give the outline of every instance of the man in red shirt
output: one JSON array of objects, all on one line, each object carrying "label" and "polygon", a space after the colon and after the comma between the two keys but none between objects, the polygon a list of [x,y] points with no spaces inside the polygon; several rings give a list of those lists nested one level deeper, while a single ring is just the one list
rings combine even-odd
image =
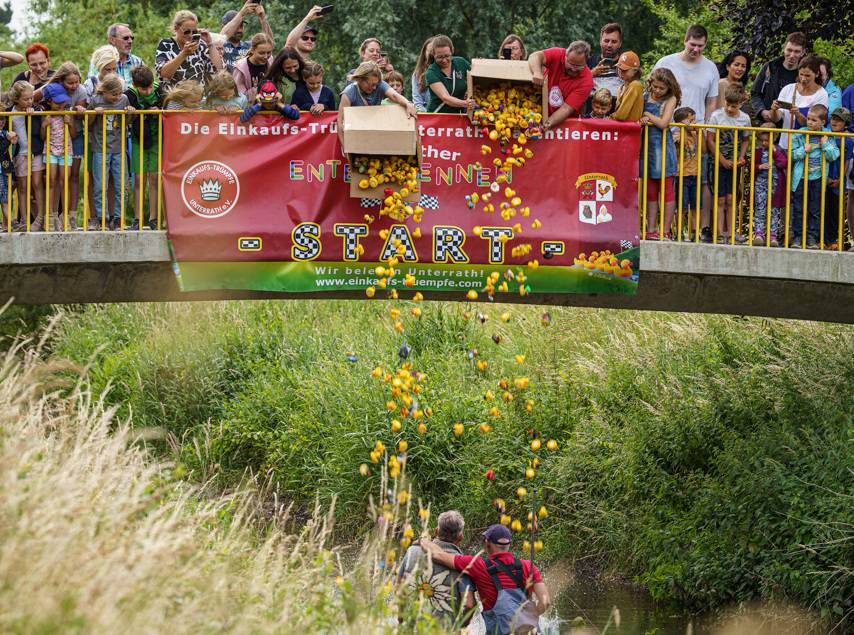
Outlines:
[{"label": "man in red shirt", "polygon": [[533,53],[529,58],[529,65],[533,75],[534,85],[542,86],[544,79],[544,68],[547,73],[549,96],[549,116],[542,126],[545,130],[558,125],[568,118],[581,116],[583,105],[593,88],[593,78],[587,62],[591,49],[589,43],[582,41],[575,41],[566,49],[556,47]]},{"label": "man in red shirt", "polygon": [[[489,632],[509,633],[508,627],[512,617],[518,625],[513,632],[526,632],[522,624],[527,624],[532,632],[536,630],[536,623],[530,624],[524,619],[526,615],[535,618],[547,611],[551,604],[550,596],[538,569],[528,560],[519,560],[510,551],[512,536],[510,530],[504,525],[497,524],[491,526],[484,532],[486,556],[450,555],[432,542],[422,541],[421,548],[428,552],[435,563],[464,572],[474,582],[483,605],[483,616]],[[534,610],[519,610],[527,597],[533,604],[526,605]],[[497,588],[496,581],[500,582],[501,588]]]}]

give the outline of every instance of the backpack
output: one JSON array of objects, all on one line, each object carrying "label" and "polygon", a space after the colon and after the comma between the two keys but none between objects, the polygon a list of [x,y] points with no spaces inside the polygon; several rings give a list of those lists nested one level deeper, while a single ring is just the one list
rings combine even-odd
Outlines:
[{"label": "backpack", "polygon": [[[538,614],[530,610],[535,607],[527,598],[524,575],[521,561],[514,556],[514,560],[512,564],[492,560],[482,555],[488,573],[492,579],[497,592],[496,602],[492,609],[481,612],[486,626],[486,632],[490,635],[509,635],[520,630],[528,632],[537,630]],[[516,587],[512,589],[505,589],[498,576],[498,572],[503,572],[515,583]]]}]

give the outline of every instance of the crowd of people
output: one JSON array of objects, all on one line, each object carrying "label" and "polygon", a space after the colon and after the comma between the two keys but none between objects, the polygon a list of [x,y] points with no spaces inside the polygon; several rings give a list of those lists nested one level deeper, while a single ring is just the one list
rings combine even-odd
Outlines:
[{"label": "crowd of people", "polygon": [[[619,23],[602,26],[597,52],[585,41],[529,53],[522,38],[512,33],[499,44],[497,58],[528,62],[535,85],[547,84],[548,103],[542,128],[546,131],[573,116],[636,122],[646,125],[640,170],[646,214],[644,232],[647,239],[737,240],[777,246],[789,232],[791,245],[838,247],[840,198],[853,191],[854,139],[825,134],[853,132],[854,84],[843,90],[834,84],[831,61],[808,53],[808,44],[802,32],[788,35],[781,56],[763,63],[751,85],[751,54],[733,50],[717,65],[703,55],[709,36],[700,24],[687,29],[683,50],[660,59],[646,75],[636,52],[622,50],[623,32]],[[349,106],[398,104],[410,113],[462,113],[477,106],[466,85],[471,61],[456,54],[452,39],[442,34],[426,39],[409,78],[393,66],[378,38],[366,38],[358,50],[359,62],[335,87],[327,81],[318,48],[321,21],[327,9],[316,5],[292,28],[279,51],[262,2],[247,0],[240,9],[226,12],[217,33],[200,27],[197,15],[185,9],[175,13],[171,35],[158,43],[152,64],[132,53],[134,37],[130,24],[111,24],[105,44],[93,52],[86,75],[71,61],[52,68],[49,48],[35,42],[23,54],[0,52],[0,66],[27,65],[4,96],[7,112],[62,111],[75,114],[41,116],[34,126],[24,116],[12,116],[9,129],[0,132],[0,150],[5,157],[11,146],[14,159],[1,162],[0,194],[5,222],[17,230],[27,224],[20,208],[10,223],[10,182],[34,210],[30,230],[58,222],[59,208],[78,209],[85,126],[89,135],[88,166],[91,227],[118,227],[123,182],[135,189],[149,187],[149,215],[147,223],[138,209],[131,229],[156,226],[153,182],[158,169],[155,120],[132,114],[137,110],[208,109],[239,114],[245,122],[263,108],[296,120],[302,111],[315,116]],[[743,204],[750,190],[753,206],[752,236],[743,236],[730,211]],[[65,202],[59,180],[67,165],[71,184]],[[246,19],[255,16],[261,31],[247,38]],[[854,226],[854,195],[846,203],[848,228]],[[121,148],[122,119],[127,125],[128,148]],[[742,127],[761,128],[752,144],[750,132],[733,130]],[[51,201],[45,201],[45,173],[49,173]],[[791,137],[779,129],[806,129]],[[125,111],[125,118],[108,111]],[[722,127],[684,127],[691,124]]]}]

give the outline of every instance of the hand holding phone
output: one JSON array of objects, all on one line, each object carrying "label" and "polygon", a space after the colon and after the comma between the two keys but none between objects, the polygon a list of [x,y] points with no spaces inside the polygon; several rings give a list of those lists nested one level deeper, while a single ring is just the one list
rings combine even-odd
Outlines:
[{"label": "hand holding phone", "polygon": [[506,60],[510,60],[512,57],[512,49],[509,47],[504,47],[502,50],[502,59]]},{"label": "hand holding phone", "polygon": [[330,14],[334,9],[334,5],[325,5],[327,6],[322,6],[319,12],[318,11],[318,16],[322,16]]}]

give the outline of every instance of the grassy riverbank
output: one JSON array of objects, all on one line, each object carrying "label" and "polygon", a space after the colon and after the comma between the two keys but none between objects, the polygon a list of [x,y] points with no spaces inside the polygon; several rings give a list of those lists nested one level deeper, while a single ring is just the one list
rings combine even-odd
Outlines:
[{"label": "grassy riverbank", "polygon": [[[546,556],[594,556],[602,565],[635,576],[657,596],[697,608],[757,597],[783,598],[814,607],[836,620],[854,608],[854,575],[850,568],[854,546],[854,420],[854,332],[850,327],[752,319],[552,309],[552,326],[542,327],[538,307],[512,308],[508,324],[498,319],[502,308],[481,306],[489,321],[462,318],[463,305],[423,305],[423,318],[408,320],[406,333],[415,367],[427,374],[424,399],[434,410],[424,437],[408,428],[392,436],[381,383],[371,377],[371,368],[394,366],[403,337],[394,331],[384,303],[286,302],[95,307],[61,319],[53,346],[57,355],[90,366],[95,391],[111,386],[108,401],[138,426],[162,428],[185,442],[180,464],[192,480],[230,488],[248,471],[273,477],[282,495],[294,501],[301,512],[337,496],[337,527],[346,534],[369,526],[365,504],[376,477],[363,478],[357,470],[379,438],[389,447],[402,437],[410,442],[408,468],[417,496],[433,502],[433,508],[458,507],[476,528],[494,520],[490,502],[498,495],[510,499],[523,478],[527,427],[533,425],[561,445],[545,459],[539,488],[552,513],[545,527]],[[526,395],[537,403],[532,414],[524,414],[517,398],[484,436],[476,427],[487,420],[484,394],[504,378],[522,373],[532,380]],[[468,353],[475,348],[490,367],[478,372]],[[466,423],[466,433],[457,439],[450,430],[454,422]],[[513,361],[516,353],[527,356],[522,369]],[[494,483],[482,476],[489,467],[496,471]]]}]

